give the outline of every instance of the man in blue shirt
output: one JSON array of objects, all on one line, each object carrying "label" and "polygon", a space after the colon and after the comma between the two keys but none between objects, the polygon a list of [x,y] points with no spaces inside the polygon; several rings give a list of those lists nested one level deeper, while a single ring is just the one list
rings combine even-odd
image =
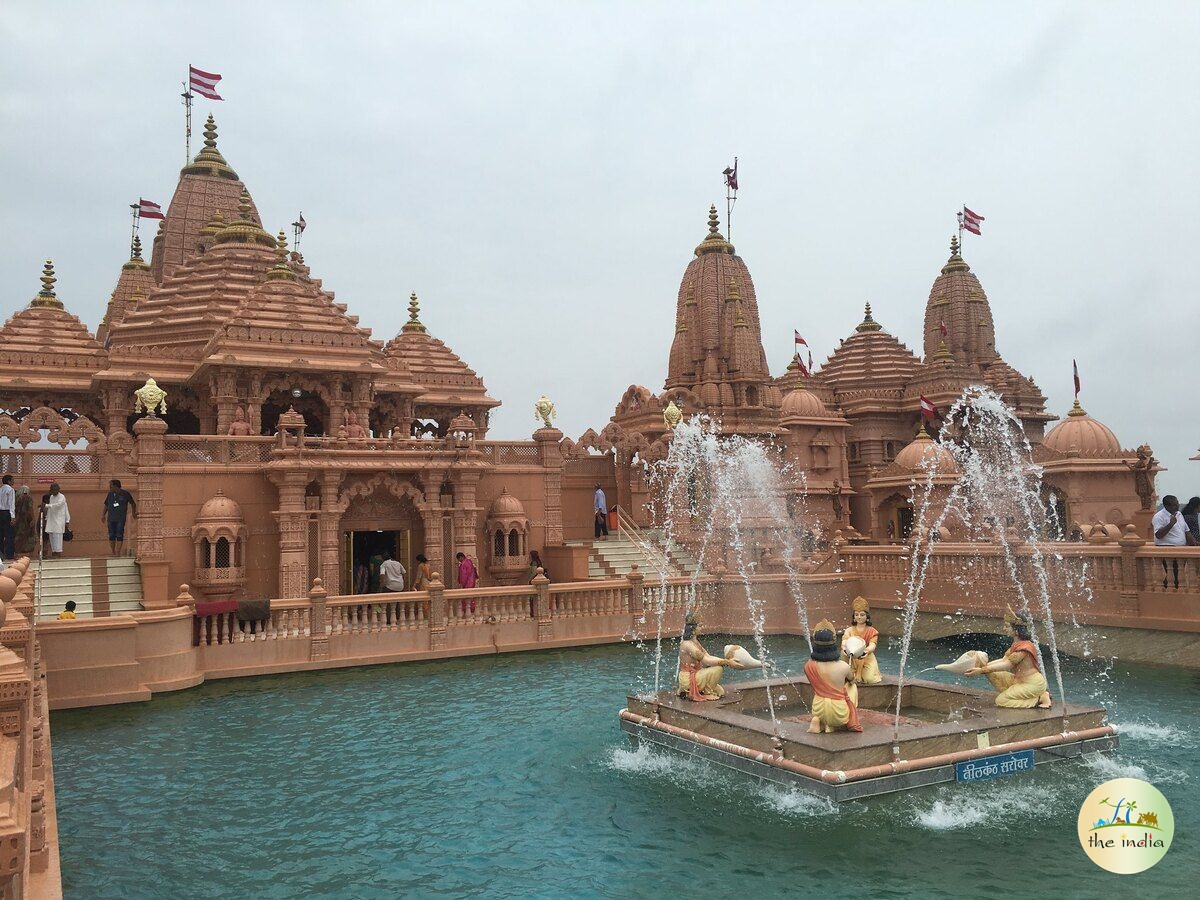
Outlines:
[{"label": "man in blue shirt", "polygon": [[127,515],[131,509],[136,517],[136,503],[131,493],[123,488],[119,479],[112,479],[110,483],[110,489],[105,499],[101,518],[102,522],[107,522],[109,542],[112,556],[119,556],[123,554],[124,533]]},{"label": "man in blue shirt", "polygon": [[606,498],[600,483],[595,483],[594,506],[594,516],[595,522],[594,535],[598,540],[602,534],[606,539],[609,533],[607,521],[607,511]]}]

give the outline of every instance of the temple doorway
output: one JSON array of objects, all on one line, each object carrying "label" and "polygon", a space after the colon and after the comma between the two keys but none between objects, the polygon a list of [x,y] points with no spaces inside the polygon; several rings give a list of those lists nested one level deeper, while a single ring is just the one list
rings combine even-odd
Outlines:
[{"label": "temple doorway", "polygon": [[261,408],[261,433],[267,435],[273,434],[277,431],[279,416],[291,407],[304,416],[307,434],[311,436],[327,435],[328,407],[320,396],[308,391],[301,391],[299,397],[285,390],[274,390],[263,402]]},{"label": "temple doorway", "polygon": [[412,556],[412,534],[410,530],[369,530],[349,531],[343,532],[344,553],[343,594],[374,593],[380,590],[379,569],[384,553],[391,553],[405,568],[408,575],[406,583],[410,585],[414,564]]}]

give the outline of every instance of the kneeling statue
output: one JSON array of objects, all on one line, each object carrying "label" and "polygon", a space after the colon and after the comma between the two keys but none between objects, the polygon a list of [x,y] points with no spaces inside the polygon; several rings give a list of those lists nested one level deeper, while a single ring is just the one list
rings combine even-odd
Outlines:
[{"label": "kneeling statue", "polygon": [[809,733],[829,733],[839,729],[862,732],[857,715],[858,690],[852,666],[841,659],[841,652],[834,625],[826,619],[817,624],[812,640],[811,659],[804,665],[804,673],[813,689],[812,714]]},{"label": "kneeling statue", "polygon": [[872,626],[868,601],[861,596],[854,599],[852,606],[852,623],[844,632],[842,638],[842,651],[854,672],[856,684],[879,684],[882,679],[875,653],[878,644],[879,632]]},{"label": "kneeling statue", "polygon": [[989,681],[998,692],[995,702],[998,707],[1009,708],[1038,708],[1049,709],[1051,705],[1047,682],[1039,667],[1037,648],[1032,640],[1029,616],[1023,613],[1016,613],[1008,606],[1004,620],[1008,631],[1013,638],[1012,644],[1001,658],[988,663],[986,655],[980,654],[976,665],[965,672],[967,676],[986,675]]},{"label": "kneeling statue", "polygon": [[720,684],[725,667],[737,667],[736,661],[710,655],[697,638],[701,625],[694,613],[686,617],[682,641],[680,645],[679,668],[677,679],[678,693],[693,701],[707,701],[721,699],[725,693]]}]

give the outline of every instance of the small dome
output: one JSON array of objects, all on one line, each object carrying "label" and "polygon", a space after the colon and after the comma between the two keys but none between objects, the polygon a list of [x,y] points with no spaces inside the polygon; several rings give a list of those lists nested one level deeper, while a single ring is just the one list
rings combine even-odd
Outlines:
[{"label": "small dome", "polygon": [[526,516],[525,510],[519,499],[504,490],[494,499],[489,511],[489,517],[503,519]]},{"label": "small dome", "polygon": [[[923,425],[915,439],[903,448],[895,458],[894,464],[911,471],[925,470],[927,465],[933,465],[935,474],[958,474],[958,468],[951,451],[934,442]],[[932,459],[936,459],[936,464],[928,461]]]},{"label": "small dome", "polygon": [[219,488],[217,493],[203,504],[196,518],[196,523],[211,522],[222,522],[241,521],[243,517],[239,504],[234,500],[224,495]]},{"label": "small dome", "polygon": [[1048,448],[1063,453],[1074,451],[1089,454],[1119,453],[1122,449],[1120,443],[1112,430],[1102,423],[1088,416],[1077,401],[1065,421],[1059,423],[1046,434],[1043,443]]},{"label": "small dome", "polygon": [[825,405],[820,398],[807,389],[799,388],[789,392],[783,397],[781,409],[781,419],[828,417],[829,413]]},{"label": "small dome", "polygon": [[464,431],[475,431],[477,426],[473,419],[465,414],[465,412],[461,412],[458,416],[454,417],[449,424],[449,428],[451,432]]},{"label": "small dome", "polygon": [[288,410],[281,414],[278,421],[278,428],[281,430],[285,428],[302,428],[306,427],[306,422],[302,414],[296,411],[290,404]]}]

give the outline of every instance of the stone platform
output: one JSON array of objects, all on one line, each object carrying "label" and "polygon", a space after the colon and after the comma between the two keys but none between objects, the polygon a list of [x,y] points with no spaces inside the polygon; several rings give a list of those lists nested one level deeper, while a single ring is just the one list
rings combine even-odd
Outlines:
[{"label": "stone platform", "polygon": [[[620,715],[622,728],[635,742],[646,741],[704,758],[776,783],[797,786],[839,802],[947,781],[970,780],[1027,770],[1038,764],[1116,748],[1118,741],[1102,707],[1076,704],[1056,702],[1052,709],[1005,710],[994,705],[995,692],[919,680],[906,682],[901,700],[901,724],[896,732],[893,727],[897,685],[891,676],[879,684],[860,686],[859,704],[862,732],[808,733],[812,688],[803,676],[769,681],[779,726],[775,734],[768,709],[765,679],[728,686],[723,700],[695,703],[667,691],[651,697],[631,695]],[[992,760],[1008,754],[1016,754],[1017,762]]]}]

